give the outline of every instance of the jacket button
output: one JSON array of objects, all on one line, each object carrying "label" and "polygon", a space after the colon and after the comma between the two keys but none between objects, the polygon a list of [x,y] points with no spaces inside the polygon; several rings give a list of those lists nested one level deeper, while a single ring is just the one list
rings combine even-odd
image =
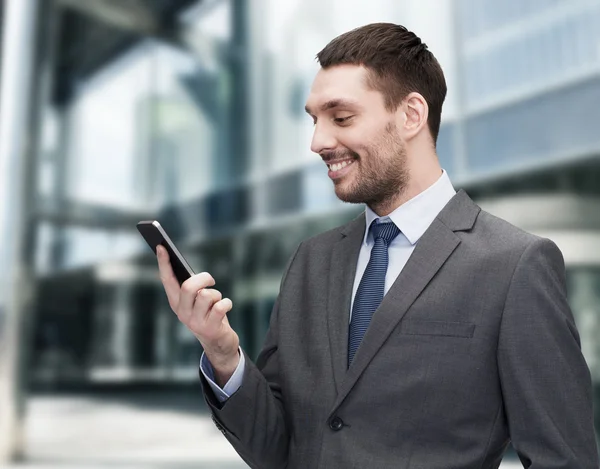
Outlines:
[{"label": "jacket button", "polygon": [[342,419],[336,416],[330,420],[329,425],[330,429],[334,431],[339,431],[344,425],[344,423]]}]

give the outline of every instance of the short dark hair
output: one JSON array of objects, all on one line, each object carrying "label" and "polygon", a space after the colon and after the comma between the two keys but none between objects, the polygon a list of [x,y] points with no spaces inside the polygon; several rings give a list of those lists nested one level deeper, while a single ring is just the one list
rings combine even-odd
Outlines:
[{"label": "short dark hair", "polygon": [[447,88],[443,72],[437,60],[420,38],[403,26],[390,23],[373,23],[354,29],[335,38],[315,56],[323,69],[337,65],[346,64],[361,65],[369,70],[368,86],[382,93],[387,111],[393,112],[410,92],[418,92],[423,96],[429,107],[428,124],[435,146],[440,127],[442,107],[447,92]]}]

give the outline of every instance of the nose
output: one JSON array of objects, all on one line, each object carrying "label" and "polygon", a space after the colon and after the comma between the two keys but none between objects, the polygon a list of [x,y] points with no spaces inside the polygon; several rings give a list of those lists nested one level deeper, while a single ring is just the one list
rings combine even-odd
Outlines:
[{"label": "nose", "polygon": [[311,144],[311,151],[318,154],[324,151],[334,149],[336,145],[336,141],[335,137],[331,131],[327,129],[325,125],[316,124],[315,127]]}]

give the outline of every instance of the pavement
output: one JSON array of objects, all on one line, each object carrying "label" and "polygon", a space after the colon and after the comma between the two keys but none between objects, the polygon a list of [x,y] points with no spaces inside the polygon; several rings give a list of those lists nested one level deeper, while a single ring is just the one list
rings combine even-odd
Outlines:
[{"label": "pavement", "polygon": [[[151,469],[248,469],[247,465],[240,459],[228,442],[215,426],[206,412],[200,395],[158,396],[150,394],[123,396],[101,396],[65,395],[34,396],[28,402],[28,411],[26,423],[26,461],[0,467],[9,469]],[[513,462],[504,462],[499,469],[520,469],[523,465]]]},{"label": "pavement", "polygon": [[170,408],[163,406],[164,398],[153,404],[148,398],[131,396],[124,400],[117,397],[87,396],[51,396],[30,398],[26,423],[26,460],[22,463],[3,467],[9,468],[46,469],[62,468],[93,469],[107,468],[122,469],[176,469],[180,468],[217,469],[248,469],[203,409],[202,396],[197,394],[198,406],[181,405],[182,398]]}]

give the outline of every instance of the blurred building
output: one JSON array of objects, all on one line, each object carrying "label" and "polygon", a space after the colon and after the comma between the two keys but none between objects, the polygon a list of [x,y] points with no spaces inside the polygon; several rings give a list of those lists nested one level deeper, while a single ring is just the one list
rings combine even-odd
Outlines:
[{"label": "blurred building", "polygon": [[304,115],[304,101],[317,66],[313,56],[335,35],[375,20],[402,23],[422,37],[445,68],[449,89],[438,145],[439,158],[456,186],[465,188],[483,207],[528,230],[556,240],[566,257],[571,304],[582,336],[582,346],[592,372],[597,405],[600,410],[600,80],[600,0],[513,0],[501,2],[489,0],[375,0],[348,5],[343,0],[134,0],[126,3],[113,0],[52,0],[40,6],[36,20],[46,38],[35,47],[41,100],[36,109],[38,137],[35,143],[38,187],[35,232],[35,270],[38,283],[29,380],[34,389],[153,383],[162,386],[197,383],[199,344],[176,320],[166,301],[153,256],[134,226],[140,219],[158,219],[196,271],[210,271],[223,295],[234,300],[229,319],[249,354],[255,358],[263,341],[285,261],[302,239],[348,221],[363,209],[337,201],[321,159],[308,150],[313,123]]},{"label": "blurred building", "polygon": [[[466,170],[460,180],[484,208],[530,231],[553,239],[561,249],[566,260],[569,298],[581,336],[582,347],[592,374],[596,399],[596,409],[600,408],[600,254],[600,134],[597,130],[600,114],[600,2],[547,0],[494,2],[486,0],[460,0],[455,11],[461,111],[455,130],[463,156],[461,160]],[[600,430],[600,412],[596,410],[596,428]]]}]

